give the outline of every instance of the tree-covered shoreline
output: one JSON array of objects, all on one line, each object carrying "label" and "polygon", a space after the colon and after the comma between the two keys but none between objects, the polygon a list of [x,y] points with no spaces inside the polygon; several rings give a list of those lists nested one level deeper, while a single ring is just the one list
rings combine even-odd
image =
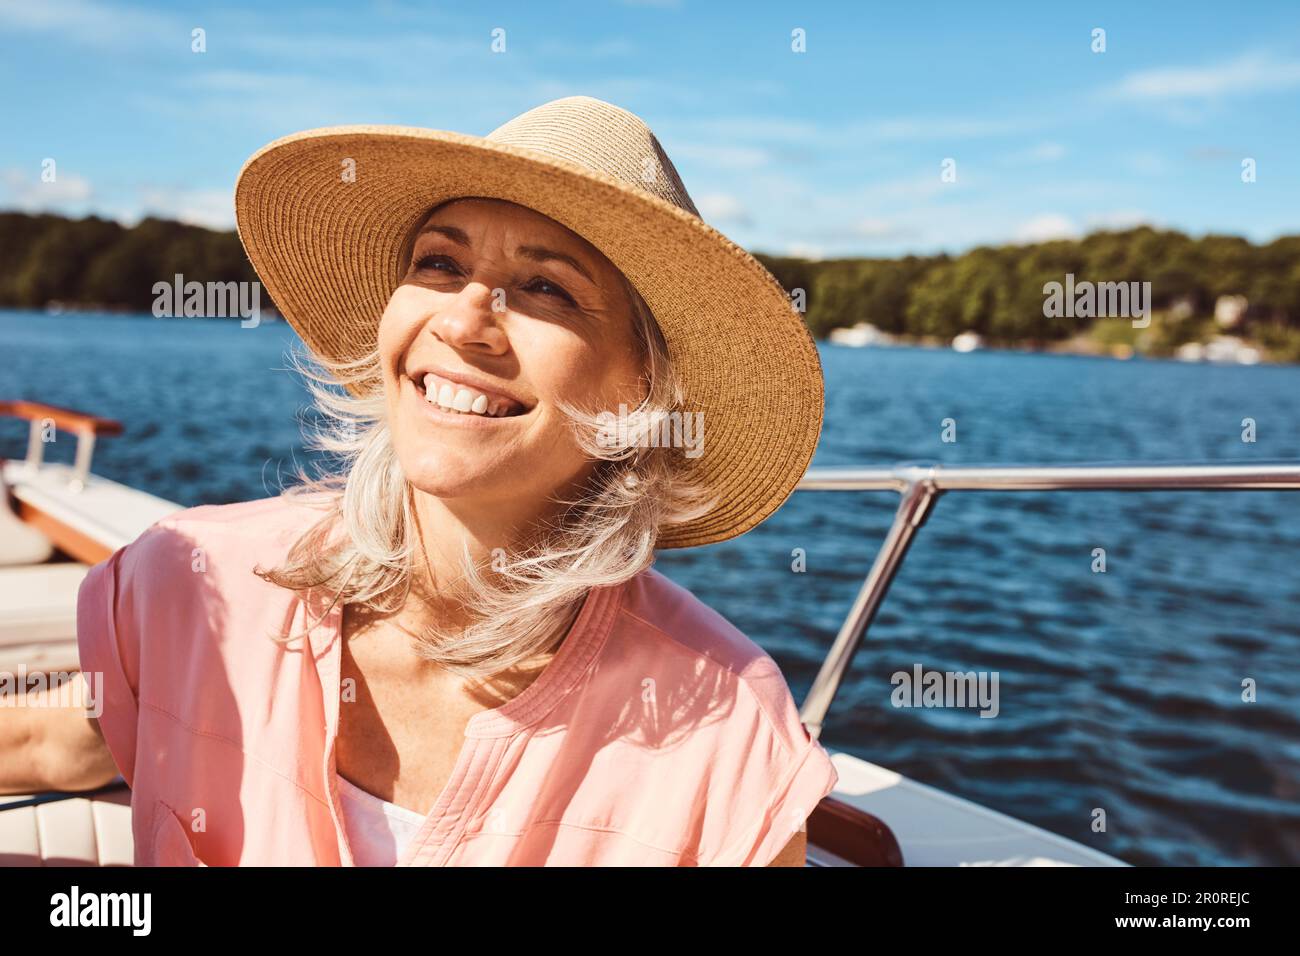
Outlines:
[{"label": "tree-covered shoreline", "polygon": [[[1300,362],[1300,236],[1282,237],[1262,246],[1231,236],[1194,237],[1144,226],[1127,230],[1097,232],[1081,239],[975,248],[959,255],[813,260],[756,254],[790,293],[801,294],[805,320],[816,337],[864,322],[900,340],[945,342],[962,333],[974,332],[990,345],[1058,349],[1090,337],[1097,342],[1122,342],[1158,354],[1214,334],[1214,305],[1222,296],[1244,296],[1248,307],[1233,333],[1259,343],[1275,359]],[[96,217],[71,219],[56,215],[3,212],[0,216],[0,306],[43,310],[51,305],[149,313],[155,300],[154,286],[180,275],[197,282],[254,282],[257,278],[233,231],[219,231],[150,217],[131,227]],[[1045,287],[1070,275],[1085,281],[1149,283],[1155,330],[1140,336],[1119,328],[1123,320],[1044,314]],[[273,306],[263,290],[263,307]]]},{"label": "tree-covered shoreline", "polygon": [[[1120,231],[1099,231],[1077,240],[1057,240],[1025,245],[982,246],[958,255],[910,256],[893,259],[854,258],[813,261],[788,257],[758,256],[786,288],[807,290],[806,322],[817,337],[864,322],[902,340],[948,342],[961,333],[974,332],[990,345],[1059,349],[1088,337],[1102,344],[1120,341],[1157,354],[1169,354],[1180,344],[1205,340],[1218,332],[1213,316],[1220,297],[1243,296],[1248,304],[1243,318],[1231,331],[1261,345],[1276,361],[1300,361],[1300,236],[1285,236],[1262,246],[1231,236],[1191,237],[1179,232],[1144,226]],[[1045,314],[1046,287],[1069,276],[1095,283],[1148,283],[1156,322],[1140,336],[1125,319]]]}]

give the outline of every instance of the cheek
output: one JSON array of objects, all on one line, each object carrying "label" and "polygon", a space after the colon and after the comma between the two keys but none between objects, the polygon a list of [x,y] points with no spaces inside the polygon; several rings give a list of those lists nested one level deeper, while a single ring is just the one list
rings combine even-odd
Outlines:
[{"label": "cheek", "polygon": [[410,286],[400,286],[392,295],[379,320],[376,332],[376,341],[386,400],[391,418],[396,412],[401,393],[402,380],[399,375],[412,344],[419,335],[430,314],[431,306],[426,291]]},{"label": "cheek", "polygon": [[418,330],[420,324],[427,312],[427,305],[423,300],[420,290],[407,286],[400,286],[390,298],[379,320],[377,331],[377,341],[386,374],[397,367],[397,362]]},{"label": "cheek", "polygon": [[531,362],[521,356],[523,368],[530,369],[530,378],[535,388],[552,400],[562,399],[573,404],[592,406],[597,410],[617,409],[620,400],[634,405],[639,396],[637,385],[641,369],[632,343],[602,341],[592,342],[571,334],[540,336],[529,351],[537,357]]},{"label": "cheek", "polygon": [[635,407],[640,401],[644,390],[640,380],[642,369],[636,357],[626,351],[603,354],[591,367],[584,387],[593,400],[597,402],[602,410],[616,411],[621,403]]}]

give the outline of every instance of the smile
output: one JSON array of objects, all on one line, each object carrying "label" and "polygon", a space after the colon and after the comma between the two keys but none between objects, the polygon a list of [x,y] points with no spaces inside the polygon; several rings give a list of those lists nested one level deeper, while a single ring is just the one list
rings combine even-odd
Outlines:
[{"label": "smile", "polygon": [[522,415],[528,410],[523,404],[504,395],[483,391],[428,373],[411,378],[421,399],[438,410],[454,415],[484,418],[507,418]]}]

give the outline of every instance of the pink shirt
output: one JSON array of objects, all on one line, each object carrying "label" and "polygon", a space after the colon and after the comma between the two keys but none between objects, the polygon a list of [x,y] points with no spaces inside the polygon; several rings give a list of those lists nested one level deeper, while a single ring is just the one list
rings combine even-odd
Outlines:
[{"label": "pink shirt", "polygon": [[[772,861],[838,779],[828,754],[803,727],[788,686],[771,657],[693,595],[651,568],[620,586],[593,589],[553,660],[522,693],[501,706],[472,716],[453,775],[397,861],[398,866],[530,865],[762,866]],[[253,566],[272,567],[319,512],[288,497],[192,508],[166,517],[89,571],[78,596],[78,636],[82,666],[103,699],[101,726],[114,760],[132,789],[136,865],[352,865],[334,763],[340,701],[341,604],[311,628],[309,640],[277,645],[268,634],[296,633],[320,616],[329,600],[279,588],[252,574]]]}]

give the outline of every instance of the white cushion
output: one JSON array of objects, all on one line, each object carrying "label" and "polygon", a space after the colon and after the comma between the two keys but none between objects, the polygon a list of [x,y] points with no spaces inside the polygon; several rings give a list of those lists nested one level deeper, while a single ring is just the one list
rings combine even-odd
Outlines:
[{"label": "white cushion", "polygon": [[8,566],[37,564],[49,560],[55,549],[44,533],[22,521],[13,510],[7,484],[3,481],[3,473],[0,469],[0,566]]},{"label": "white cushion", "polygon": [[5,804],[29,799],[21,796],[0,796],[0,867],[19,866],[132,866],[134,854],[130,792],[123,789],[88,798],[70,798],[17,809],[3,810]]},{"label": "white cushion", "polygon": [[78,589],[88,570],[88,565],[77,562],[57,562],[25,567],[0,567],[0,670],[12,670],[22,663],[29,671],[77,669],[78,664],[76,618]]}]

